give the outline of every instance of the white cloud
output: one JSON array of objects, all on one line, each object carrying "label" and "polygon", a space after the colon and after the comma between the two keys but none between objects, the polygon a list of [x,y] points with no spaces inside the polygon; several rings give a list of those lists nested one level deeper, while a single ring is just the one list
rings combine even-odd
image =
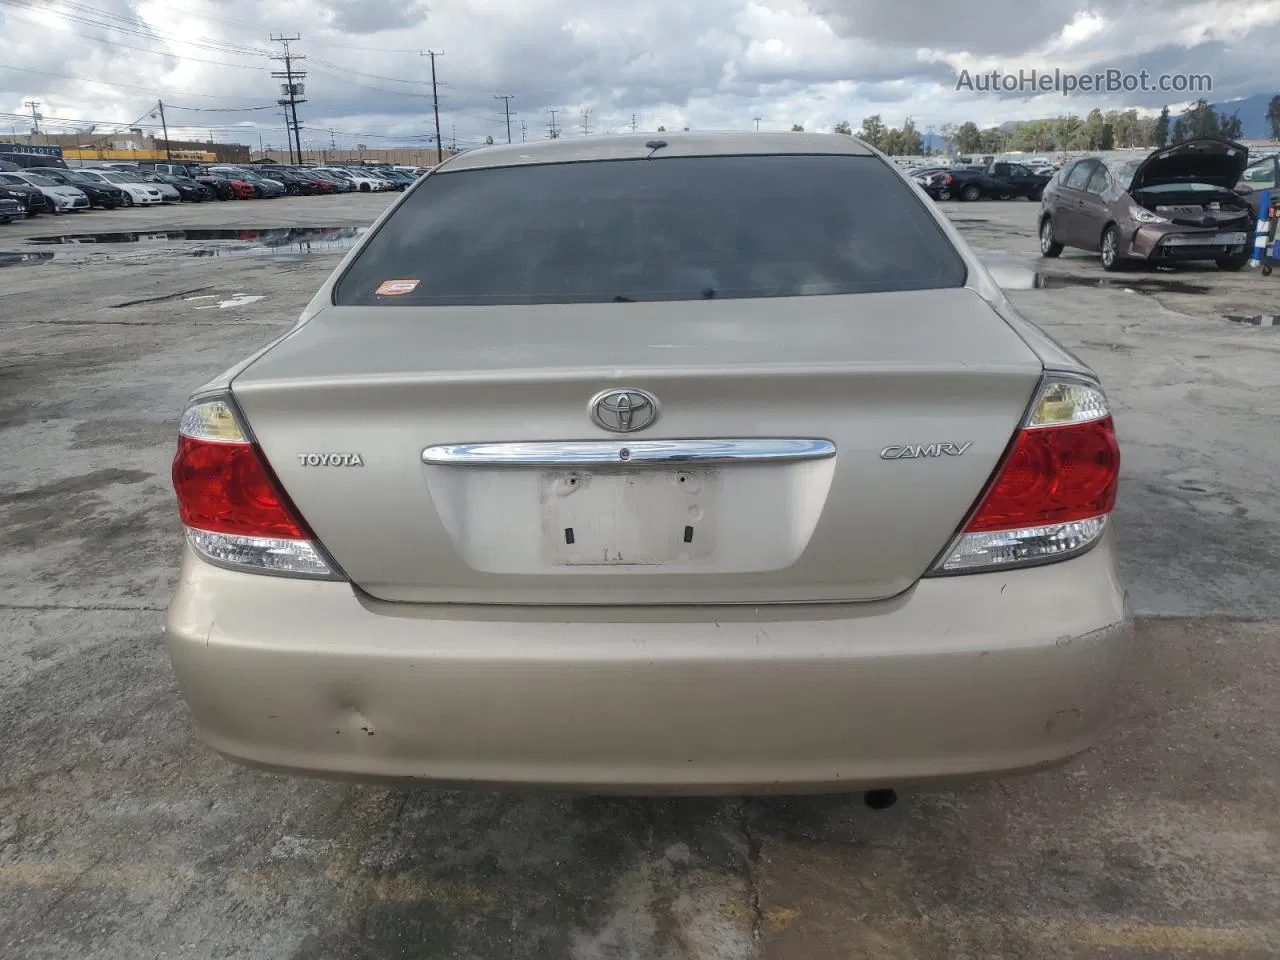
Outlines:
[{"label": "white cloud", "polygon": [[97,121],[101,130],[143,118],[156,99],[165,99],[174,134],[281,143],[284,125],[275,108],[241,113],[220,111],[273,104],[279,92],[271,73],[272,33],[302,34],[294,49],[306,55],[308,102],[299,111],[311,139],[326,142],[331,128],[340,144],[420,142],[432,134],[429,61],[418,51],[436,48],[444,139],[473,143],[506,135],[496,94],[513,94],[512,107],[532,138],[544,135],[550,108],[569,136],[588,107],[593,131],[628,128],[634,113],[642,127],[746,128],[759,116],[763,127],[822,129],[877,113],[894,126],[910,114],[921,127],[971,119],[981,124],[1101,107],[1159,107],[1160,96],[1129,98],[977,96],[955,91],[956,71],[1055,67],[1082,72],[1108,68],[1211,72],[1216,101],[1267,91],[1265,64],[1280,45],[1280,0],[991,0],[959,9],[928,0],[429,0],[73,0],[8,0],[0,5],[0,137],[25,130],[23,101],[38,99],[52,129],[69,129],[69,120]]}]

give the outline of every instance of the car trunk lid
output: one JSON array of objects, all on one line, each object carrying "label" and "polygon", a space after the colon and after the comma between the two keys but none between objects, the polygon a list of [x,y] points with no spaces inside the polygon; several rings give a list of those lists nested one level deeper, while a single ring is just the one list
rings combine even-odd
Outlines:
[{"label": "car trunk lid", "polygon": [[[952,537],[994,470],[1038,383],[1041,367],[1033,352],[974,291],[958,288],[900,293],[650,303],[402,308],[329,307],[298,328],[234,379],[233,394],[288,494],[332,556],[362,590],[385,600],[481,603],[707,603],[869,600],[898,594],[917,580]],[[591,421],[590,398],[610,388],[636,388],[656,398],[661,413],[651,427],[634,433],[612,433]],[[712,463],[652,456],[654,451],[706,450],[705,441],[733,441],[732,451],[783,451],[762,457],[722,456]]]}]

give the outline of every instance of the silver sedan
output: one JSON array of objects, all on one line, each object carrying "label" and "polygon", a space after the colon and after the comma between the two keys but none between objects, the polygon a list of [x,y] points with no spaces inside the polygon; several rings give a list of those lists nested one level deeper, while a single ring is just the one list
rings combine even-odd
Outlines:
[{"label": "silver sedan", "polygon": [[182,414],[173,476],[185,537],[182,575],[167,615],[167,645],[201,736],[228,757],[272,769],[357,779],[464,784],[532,784],[597,791],[696,793],[866,789],[939,778],[1001,775],[1062,762],[1097,738],[1131,625],[1111,539],[1120,458],[1109,403],[1095,373],[1013,310],[970,250],[906,174],[851,136],[681,133],[551,141],[474,151],[447,160],[394,203],[318,291],[290,333],[199,388]]}]

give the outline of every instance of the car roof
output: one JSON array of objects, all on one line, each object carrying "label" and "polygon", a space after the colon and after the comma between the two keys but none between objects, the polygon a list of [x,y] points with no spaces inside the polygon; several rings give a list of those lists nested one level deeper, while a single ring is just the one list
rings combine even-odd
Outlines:
[{"label": "car roof", "polygon": [[869,156],[874,152],[860,140],[847,135],[792,132],[662,132],[654,133],[566,138],[480,148],[456,155],[438,166],[438,172],[452,172],[470,169],[607,160],[642,159],[655,152],[648,143],[662,140],[661,157],[801,155],[842,155]]}]

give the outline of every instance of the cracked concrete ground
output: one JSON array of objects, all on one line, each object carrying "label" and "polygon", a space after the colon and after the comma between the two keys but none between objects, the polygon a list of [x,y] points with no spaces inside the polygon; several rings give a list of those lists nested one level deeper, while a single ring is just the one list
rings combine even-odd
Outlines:
[{"label": "cracked concrete ground", "polygon": [[[1172,275],[1138,272],[1099,288],[1100,266],[1081,253],[1046,263],[1035,258],[1034,204],[949,204],[962,230],[1006,270],[1052,273],[1063,285],[1012,291],[1014,303],[1096,366],[1109,384],[1126,459],[1117,521],[1124,572],[1141,622],[1115,705],[1115,726],[1096,750],[1061,770],[1015,780],[904,795],[893,809],[873,813],[856,797],[643,800],[383,789],[285,778],[239,768],[211,754],[193,737],[160,642],[160,614],[174,578],[178,529],[167,478],[177,414],[189,389],[287,327],[338,254],[289,253],[240,259],[188,256],[182,249],[74,251],[86,263],[47,261],[0,268],[0,872],[0,957],[26,958],[526,958],[689,960],[709,958],[1259,958],[1280,956],[1280,705],[1275,418],[1268,402],[1280,386],[1280,331],[1228,322],[1223,314],[1280,313],[1280,280],[1191,269]],[[0,253],[30,251],[23,238],[50,233],[189,226],[362,225],[388,200],[355,196],[95,213],[0,227]]]}]

